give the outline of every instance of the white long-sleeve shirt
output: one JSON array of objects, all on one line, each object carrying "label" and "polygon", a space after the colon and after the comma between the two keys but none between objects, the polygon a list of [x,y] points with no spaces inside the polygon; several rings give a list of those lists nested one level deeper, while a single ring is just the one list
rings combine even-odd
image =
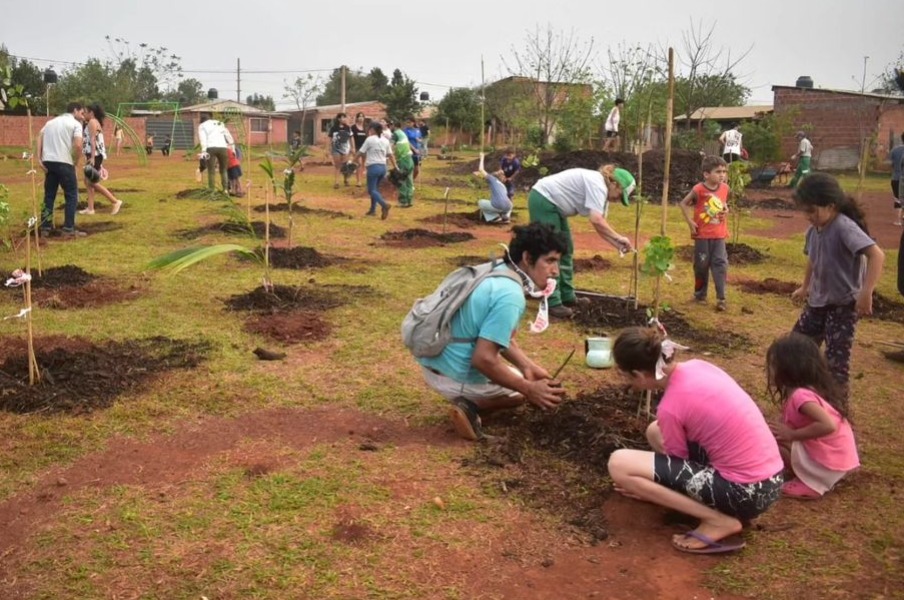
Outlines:
[{"label": "white long-sleeve shirt", "polygon": [[198,132],[202,152],[206,152],[207,148],[226,148],[233,145],[234,141],[231,134],[223,123],[217,120],[209,119],[199,125]]},{"label": "white long-sleeve shirt", "polygon": [[619,132],[620,112],[619,107],[615,105],[611,110],[606,120],[605,125],[605,131]]}]

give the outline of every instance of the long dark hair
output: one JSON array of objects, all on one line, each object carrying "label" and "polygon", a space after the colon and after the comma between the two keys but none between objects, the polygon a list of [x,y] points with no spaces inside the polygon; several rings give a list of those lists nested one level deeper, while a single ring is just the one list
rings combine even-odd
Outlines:
[{"label": "long dark hair", "polygon": [[769,347],[766,358],[767,388],[774,402],[780,405],[798,388],[809,388],[816,392],[829,404],[835,408],[844,419],[849,419],[847,398],[832,375],[826,359],[815,342],[807,336],[796,333],[790,333],[776,339]]},{"label": "long dark hair", "polygon": [[102,106],[98,103],[95,103],[88,106],[88,111],[89,109],[102,127],[105,119],[105,112]]},{"label": "long dark hair", "polygon": [[856,200],[845,193],[834,176],[824,173],[813,173],[803,178],[793,195],[796,204],[801,207],[819,206],[824,207],[834,205],[838,212],[853,220],[863,231],[869,235],[864,212]]}]

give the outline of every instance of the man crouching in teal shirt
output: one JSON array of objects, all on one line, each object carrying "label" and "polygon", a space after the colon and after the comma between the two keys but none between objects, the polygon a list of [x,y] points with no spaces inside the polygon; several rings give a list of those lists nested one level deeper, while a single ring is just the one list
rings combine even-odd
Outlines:
[{"label": "man crouching in teal shirt", "polygon": [[554,291],[560,257],[567,249],[567,241],[562,234],[545,224],[533,223],[527,226],[514,228],[508,251],[496,269],[507,269],[516,274],[515,278],[504,276],[489,277],[481,281],[460,307],[451,322],[453,341],[438,356],[418,359],[425,380],[429,386],[451,402],[450,415],[455,431],[463,438],[474,441],[482,439],[480,413],[505,408],[511,408],[529,402],[543,409],[555,408],[561,401],[565,390],[556,382],[551,380],[549,372],[528,358],[513,338],[526,308],[525,294],[541,299],[540,311],[530,330],[539,334],[548,324],[548,308],[545,299]]}]

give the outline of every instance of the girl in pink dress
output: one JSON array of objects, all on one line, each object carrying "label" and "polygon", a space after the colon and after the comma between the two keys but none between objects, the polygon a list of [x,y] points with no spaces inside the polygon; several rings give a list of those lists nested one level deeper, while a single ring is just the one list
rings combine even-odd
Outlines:
[{"label": "girl in pink dress", "polygon": [[784,496],[800,499],[818,499],[860,464],[853,433],[847,415],[847,399],[831,373],[827,362],[814,341],[801,334],[791,333],[775,340],[767,351],[767,372],[768,388],[774,399],[782,405],[782,422],[769,425],[780,447],[785,466],[793,471],[794,477],[783,485],[782,492]]}]

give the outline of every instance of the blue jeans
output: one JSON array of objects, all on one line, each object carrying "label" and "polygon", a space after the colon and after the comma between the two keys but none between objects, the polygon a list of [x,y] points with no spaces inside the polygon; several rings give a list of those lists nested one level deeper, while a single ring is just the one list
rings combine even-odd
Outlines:
[{"label": "blue jeans", "polygon": [[385,164],[373,164],[366,167],[366,175],[367,189],[371,199],[370,213],[375,213],[378,204],[383,208],[388,206],[379,191],[379,182],[386,176],[387,170]]},{"label": "blue jeans", "polygon": [[44,186],[44,209],[41,216],[41,229],[52,229],[54,205],[58,187],[62,187],[65,199],[64,222],[63,228],[69,230],[75,229],[75,218],[78,201],[78,183],[74,166],[66,163],[56,162],[44,162],[46,170]]}]

